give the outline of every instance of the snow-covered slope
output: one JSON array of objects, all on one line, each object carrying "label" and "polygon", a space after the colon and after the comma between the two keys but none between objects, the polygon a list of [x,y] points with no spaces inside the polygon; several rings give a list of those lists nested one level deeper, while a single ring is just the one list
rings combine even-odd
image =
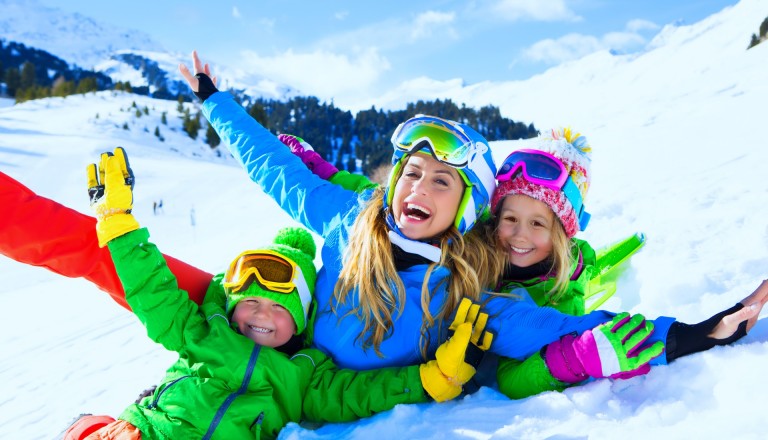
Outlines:
[{"label": "snow-covered slope", "polygon": [[[568,124],[588,135],[593,148],[592,184],[586,204],[594,219],[582,236],[598,246],[639,230],[648,234],[648,245],[632,260],[632,268],[606,309],[639,311],[651,317],[668,314],[693,323],[731,305],[753,290],[768,274],[768,188],[763,173],[768,156],[763,130],[768,92],[764,78],[768,47],[764,43],[746,52],[744,41],[768,13],[765,1],[743,0],[739,4],[692,26],[668,28],[643,55],[616,57],[603,52],[551,70],[527,81],[447,87],[440,96],[473,103],[499,104],[505,115],[541,126]],[[121,145],[128,150],[136,176],[136,216],[163,250],[211,272],[219,270],[240,250],[269,241],[276,230],[292,221],[258,190],[229,158],[216,156],[201,140],[192,141],[181,132],[176,103],[106,92],[0,108],[0,169],[44,195],[88,213],[84,169],[102,151]],[[768,353],[768,326],[763,318],[747,337],[735,345],[692,356],[628,381],[599,381],[561,393],[548,393],[512,403],[489,387],[454,403],[404,406],[354,424],[326,426],[313,431],[292,425],[283,431],[284,438],[633,438],[764,438],[768,425],[764,412],[768,387],[763,372]],[[137,321],[91,285],[0,258],[0,346],[0,380],[4,391],[0,406],[0,438],[49,439],[62,430],[70,419],[81,412],[117,414],[144,388],[154,383],[174,357],[148,341]],[[503,157],[513,142],[494,143],[495,157]],[[152,202],[163,199],[165,214],[152,216]],[[137,118],[132,103],[150,112]],[[167,141],[159,142],[153,133],[157,125]],[[161,112],[167,111],[168,128],[160,123]],[[190,225],[193,206],[196,226]]]}]

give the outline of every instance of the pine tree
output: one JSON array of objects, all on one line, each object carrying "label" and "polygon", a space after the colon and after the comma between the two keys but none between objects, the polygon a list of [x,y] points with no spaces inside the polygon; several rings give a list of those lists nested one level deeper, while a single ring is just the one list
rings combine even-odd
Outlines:
[{"label": "pine tree", "polygon": [[36,76],[35,67],[33,63],[27,61],[23,63],[21,70],[20,87],[22,89],[29,89],[36,85]]},{"label": "pine tree", "polygon": [[75,91],[75,86],[73,81],[68,81],[62,76],[58,76],[54,81],[51,91],[52,96],[60,97],[64,97],[73,94]]},{"label": "pine tree", "polygon": [[95,77],[87,77],[82,79],[81,79],[76,88],[76,93],[80,94],[84,94],[90,92],[94,92],[98,90],[98,85]]},{"label": "pine tree", "polygon": [[269,123],[267,113],[265,109],[262,105],[258,103],[253,103],[248,109],[248,114],[252,117],[264,127],[268,127]]},{"label": "pine tree", "polygon": [[163,125],[167,125],[167,112],[162,112],[161,117],[161,122]]},{"label": "pine tree", "polygon": [[182,125],[184,130],[189,136],[193,140],[197,138],[199,129],[200,129],[199,113],[192,117],[190,115],[188,109],[184,115]]},{"label": "pine tree", "polygon": [[220,138],[210,123],[207,124],[206,137],[205,142],[212,148],[217,147],[221,142]]},{"label": "pine tree", "polygon": [[182,113],[184,112],[184,107],[183,102],[184,104],[184,99],[182,95],[179,95],[178,98],[177,112]]},{"label": "pine tree", "polygon": [[751,37],[751,40],[747,49],[749,49],[755,46],[760,43],[760,40],[757,35],[753,33]]},{"label": "pine tree", "polygon": [[764,21],[761,24],[759,28],[760,34],[760,39],[764,39],[768,37],[768,17],[766,17]]},{"label": "pine tree", "polygon": [[20,86],[21,81],[20,76],[18,69],[10,67],[6,70],[5,75],[4,82],[6,83],[7,91],[9,96],[15,97],[16,93]]}]

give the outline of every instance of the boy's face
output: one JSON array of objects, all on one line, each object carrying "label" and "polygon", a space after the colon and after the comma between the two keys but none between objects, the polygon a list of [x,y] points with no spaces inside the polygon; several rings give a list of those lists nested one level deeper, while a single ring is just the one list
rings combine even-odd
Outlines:
[{"label": "boy's face", "polygon": [[404,235],[412,240],[421,240],[434,237],[445,231],[454,223],[461,198],[465,188],[462,178],[455,169],[440,162],[427,154],[415,154],[409,157],[395,186],[392,203],[393,216]]},{"label": "boy's face", "polygon": [[508,263],[518,267],[528,267],[544,260],[550,256],[553,249],[552,234],[553,222],[557,221],[551,209],[543,202],[524,195],[510,195],[505,198],[499,212],[497,232],[499,240],[507,252]]},{"label": "boy's face", "polygon": [[288,310],[278,303],[263,297],[246,297],[236,305],[231,319],[237,324],[239,330],[242,334],[260,345],[270,347],[278,347],[287,343],[296,331],[296,325]]}]

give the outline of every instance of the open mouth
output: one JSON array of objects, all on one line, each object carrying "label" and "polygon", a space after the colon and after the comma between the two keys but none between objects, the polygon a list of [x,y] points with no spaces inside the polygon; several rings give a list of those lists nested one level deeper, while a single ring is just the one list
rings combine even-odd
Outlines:
[{"label": "open mouth", "polygon": [[247,326],[253,331],[257,333],[266,334],[267,334],[272,332],[272,330],[265,328],[252,325]]},{"label": "open mouth", "polygon": [[510,245],[510,248],[514,253],[523,255],[529,253],[533,251],[533,249],[528,249],[520,248],[513,246]]},{"label": "open mouth", "polygon": [[420,221],[425,220],[431,217],[431,212],[427,209],[421,206],[411,203],[406,203],[402,213],[409,218]]}]

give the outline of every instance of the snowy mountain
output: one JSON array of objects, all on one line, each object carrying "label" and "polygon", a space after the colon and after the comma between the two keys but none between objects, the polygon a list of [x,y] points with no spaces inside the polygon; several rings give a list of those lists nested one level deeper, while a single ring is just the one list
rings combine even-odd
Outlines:
[{"label": "snowy mountain", "polygon": [[100,23],[84,15],[76,13],[66,13],[58,9],[44,6],[35,0],[0,0],[0,8],[4,11],[0,20],[0,35],[10,41],[18,41],[30,46],[45,50],[83,68],[92,69],[98,64],[109,58],[118,50],[143,50],[160,52],[164,51],[162,45],[154,41],[147,35],[137,31]]},{"label": "snowy mountain", "polygon": [[[692,26],[667,27],[644,53],[630,56],[599,53],[552,69],[526,81],[464,85],[457,83],[404,84],[375,105],[440,96],[473,105],[498,104],[506,117],[533,122],[539,127],[568,124],[587,135],[593,148],[592,184],[585,205],[594,218],[582,236],[597,247],[636,231],[646,232],[649,244],[632,260],[632,265],[606,309],[640,312],[650,317],[668,315],[692,324],[736,303],[768,277],[768,189],[763,172],[768,156],[763,130],[768,89],[765,77],[768,44],[745,50],[749,35],[768,14],[765,0],[745,0]],[[0,108],[0,169],[43,195],[88,214],[84,166],[119,144],[127,149],[136,175],[135,214],[162,250],[211,272],[219,271],[242,249],[270,241],[276,230],[293,222],[227,157],[220,157],[199,139],[193,142],[181,131],[176,103],[121,93],[103,92],[42,100]],[[764,411],[768,387],[763,371],[768,353],[768,321],[761,319],[750,334],[735,345],[687,357],[628,381],[597,381],[559,393],[548,393],[512,402],[490,387],[452,403],[403,406],[356,423],[325,426],[314,430],[291,424],[281,435],[290,439],[380,438],[535,439],[764,438],[768,427]],[[0,257],[0,347],[0,380],[4,392],[0,404],[0,438],[50,439],[63,430],[71,418],[82,412],[117,415],[142,390],[156,381],[175,356],[147,340],[139,321],[85,281],[65,278]],[[494,156],[502,159],[515,142],[493,143]],[[152,202],[163,199],[165,214],[152,215]],[[163,143],[154,134],[155,126],[161,130]]]},{"label": "snowy mountain", "polygon": [[[171,53],[164,49],[161,44],[142,32],[99,22],[82,14],[64,12],[56,8],[45,7],[35,0],[0,0],[0,35],[4,40],[22,43],[30,47],[44,50],[74,65],[106,74],[116,81],[129,81],[133,87],[147,86],[151,94],[163,88],[172,94],[186,86],[176,67],[182,62],[189,63],[189,54]],[[227,79],[223,86],[243,91],[252,96],[277,99],[286,99],[299,93],[291,87],[223,66],[214,65],[215,71]]]}]

